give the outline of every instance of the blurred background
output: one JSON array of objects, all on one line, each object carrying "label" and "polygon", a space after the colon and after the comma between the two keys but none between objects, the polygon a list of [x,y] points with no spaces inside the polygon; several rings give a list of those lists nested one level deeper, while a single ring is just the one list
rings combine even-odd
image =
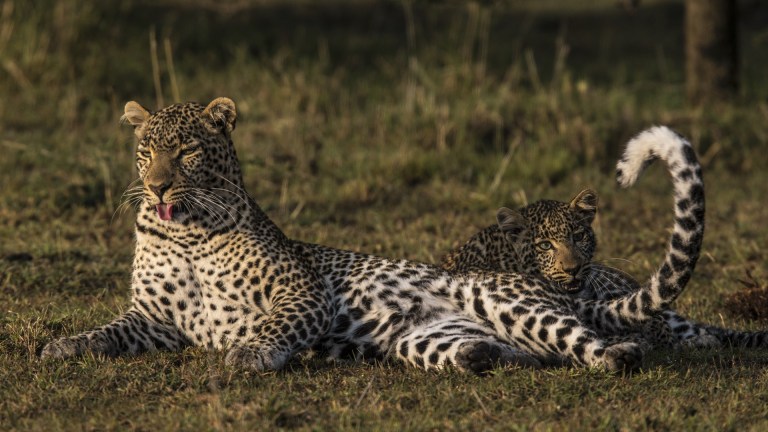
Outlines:
[{"label": "blurred background", "polygon": [[750,151],[765,145],[768,88],[763,77],[768,39],[768,7],[758,1],[741,1],[736,19],[737,68],[725,75],[735,81],[728,97],[696,104],[686,97],[684,1],[630,0],[469,2],[447,1],[230,1],[180,0],[107,2],[54,0],[30,2],[3,0],[0,15],[0,120],[4,164],[3,191],[26,191],[23,195],[3,193],[2,205],[12,208],[17,199],[72,205],[104,204],[114,210],[122,188],[131,180],[131,134],[116,124],[126,100],[136,100],[151,109],[186,100],[205,102],[226,94],[238,103],[240,130],[236,136],[249,179],[259,185],[252,191],[268,200],[282,191],[286,207],[311,206],[335,200],[355,206],[392,200],[433,181],[466,184],[473,193],[488,196],[492,203],[509,198],[509,187],[541,194],[547,187],[569,180],[574,169],[587,165],[609,171],[624,140],[651,123],[668,124],[693,139],[706,164],[721,164],[742,174],[755,168]]},{"label": "blurred background", "polygon": [[[117,254],[115,266],[131,253],[132,209],[120,205],[122,192],[135,177],[132,129],[118,124],[125,102],[135,100],[152,110],[180,101],[206,102],[223,95],[237,102],[239,121],[234,137],[250,192],[288,234],[309,241],[435,262],[453,244],[493,221],[496,207],[518,206],[540,198],[569,199],[584,187],[594,187],[601,194],[603,215],[616,215],[619,225],[600,233],[609,254],[629,258],[639,251],[662,251],[670,188],[662,167],[650,173],[646,193],[614,193],[613,165],[626,139],[652,124],[668,124],[692,140],[712,181],[707,189],[726,222],[762,216],[764,153],[768,139],[768,85],[763,77],[768,45],[768,5],[759,1],[606,0],[576,1],[346,1],[192,0],[131,1],[1,0],[0,5],[0,232],[3,238],[0,254],[25,257],[87,255],[91,261]],[[614,240],[633,232],[635,226],[656,228],[655,235],[641,234],[628,248],[612,251]]]},{"label": "blurred background", "polygon": [[[764,193],[764,151],[768,137],[768,85],[763,77],[768,45],[768,5],[759,1],[606,0],[578,1],[333,1],[329,2],[244,0],[225,2],[202,0],[120,1],[0,1],[0,227],[4,241],[0,253],[13,256],[68,256],[72,249],[88,256],[131,255],[131,208],[120,207],[122,190],[134,179],[132,130],[118,123],[125,102],[135,100],[152,110],[180,101],[206,102],[223,95],[237,102],[239,119],[234,137],[251,194],[291,236],[384,254],[434,261],[455,242],[492,222],[496,207],[522,205],[539,198],[568,199],[584,187],[596,187],[604,199],[600,208],[620,218],[615,232],[626,235],[634,224],[658,228],[649,245],[645,234],[628,249],[613,252],[611,232],[600,233],[610,253],[626,257],[643,250],[662,250],[670,187],[662,168],[650,175],[648,194],[615,193],[611,171],[625,140],[652,124],[668,124],[692,140],[712,181],[707,189],[725,221],[761,216]],[[626,217],[645,213],[649,220]]]}]

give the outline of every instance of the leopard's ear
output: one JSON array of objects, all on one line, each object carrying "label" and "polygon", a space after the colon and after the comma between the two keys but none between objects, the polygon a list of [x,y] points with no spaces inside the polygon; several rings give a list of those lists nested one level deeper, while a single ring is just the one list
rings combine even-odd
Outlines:
[{"label": "leopard's ear", "polygon": [[147,120],[150,118],[151,114],[148,110],[143,107],[138,103],[134,101],[129,101],[124,108],[124,114],[121,118],[121,123],[128,123],[134,126],[134,131],[137,137],[141,138],[144,133]]},{"label": "leopard's ear", "polygon": [[201,117],[211,133],[222,133],[229,134],[234,130],[236,123],[237,115],[235,103],[231,99],[224,97],[220,97],[213,100],[204,110]]},{"label": "leopard's ear", "polygon": [[505,207],[503,207],[498,210],[496,215],[498,226],[502,232],[513,237],[517,236],[525,230],[527,223],[526,219],[519,211],[510,209]]},{"label": "leopard's ear", "polygon": [[597,213],[598,197],[595,191],[586,188],[576,195],[571,201],[569,205],[570,209],[580,214],[583,219],[582,220],[588,224],[591,225]]}]

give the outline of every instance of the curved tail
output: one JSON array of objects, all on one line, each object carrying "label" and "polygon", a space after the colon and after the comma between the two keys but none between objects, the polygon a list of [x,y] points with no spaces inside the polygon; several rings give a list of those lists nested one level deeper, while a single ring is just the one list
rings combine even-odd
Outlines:
[{"label": "curved tail", "polygon": [[657,159],[664,160],[673,179],[675,221],[664,261],[640,291],[606,302],[592,303],[599,306],[601,303],[617,313],[619,322],[634,321],[645,321],[651,314],[666,308],[682,291],[688,282],[698,260],[704,232],[705,207],[704,188],[701,168],[694,150],[689,142],[665,126],[656,126],[643,131],[628,142],[623,155],[616,166],[617,180],[623,187],[631,186],[647,166]]}]

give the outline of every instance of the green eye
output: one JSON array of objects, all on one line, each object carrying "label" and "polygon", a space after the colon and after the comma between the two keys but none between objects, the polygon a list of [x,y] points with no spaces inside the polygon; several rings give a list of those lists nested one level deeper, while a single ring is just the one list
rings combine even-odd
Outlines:
[{"label": "green eye", "polygon": [[150,157],[151,159],[151,152],[147,150],[139,150],[138,153],[141,157],[149,159]]},{"label": "green eye", "polygon": [[542,250],[548,250],[552,249],[553,246],[551,242],[549,241],[544,241],[537,243],[537,247]]}]

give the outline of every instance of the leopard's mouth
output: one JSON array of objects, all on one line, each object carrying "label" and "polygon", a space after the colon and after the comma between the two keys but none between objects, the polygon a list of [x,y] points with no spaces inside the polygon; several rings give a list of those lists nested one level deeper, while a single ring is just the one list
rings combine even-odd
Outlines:
[{"label": "leopard's mouth", "polygon": [[176,216],[185,212],[184,206],[183,206],[178,203],[166,203],[162,202],[155,205],[155,209],[158,216],[162,221],[170,221]]},{"label": "leopard's mouth", "polygon": [[577,278],[573,278],[567,281],[560,281],[559,285],[568,293],[577,293],[583,289],[583,284],[581,279]]},{"label": "leopard's mouth", "polygon": [[580,281],[575,279],[569,283],[565,283],[561,284],[565,290],[569,293],[574,293],[578,292],[582,290],[582,285]]},{"label": "leopard's mouth", "polygon": [[172,203],[160,203],[155,206],[159,218],[164,221],[169,221],[173,218],[173,214],[174,204]]}]

